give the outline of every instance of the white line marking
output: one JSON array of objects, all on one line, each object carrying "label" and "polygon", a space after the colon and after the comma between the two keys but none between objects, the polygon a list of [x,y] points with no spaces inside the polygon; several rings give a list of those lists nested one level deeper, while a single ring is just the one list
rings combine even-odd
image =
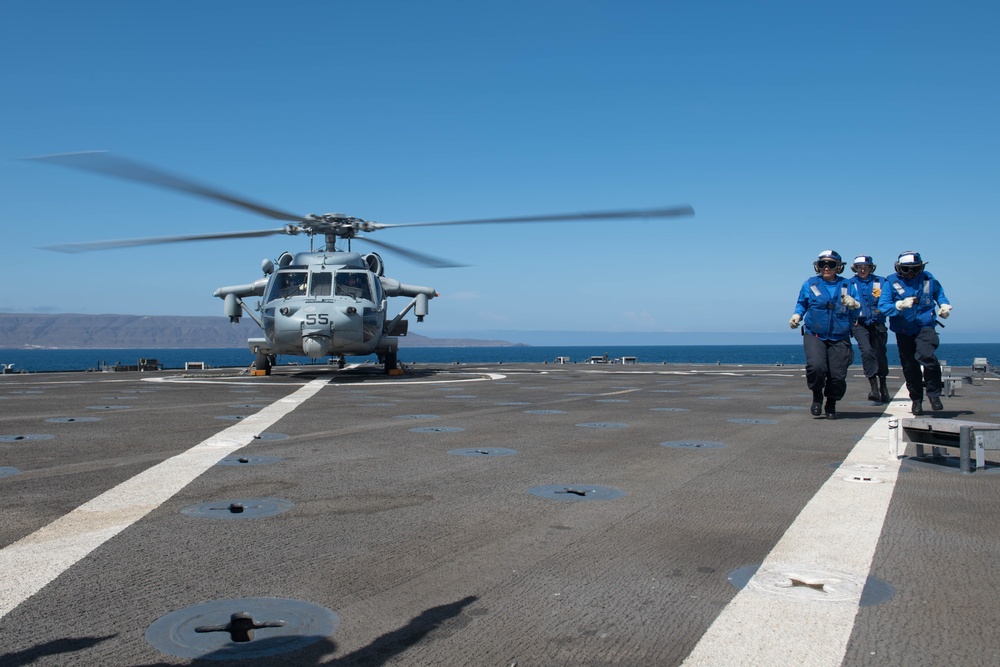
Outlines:
[{"label": "white line marking", "polygon": [[228,455],[252,442],[255,436],[285,416],[329,383],[325,380],[314,380],[286,398],[276,402],[186,451],[160,463],[111,489],[37,531],[0,551],[0,619],[101,545],[155,509],[212,466]]},{"label": "white line marking", "polygon": [[[893,402],[801,512],[749,582],[723,610],[684,662],[685,667],[748,665],[770,666],[790,663],[836,667],[842,664],[859,606],[863,582],[867,580],[899,470],[899,460],[889,456],[885,443],[888,416],[905,417],[908,402]],[[880,484],[861,484],[844,482],[845,473],[877,463]],[[851,579],[861,584],[850,587],[850,594],[828,595],[816,589],[826,581],[831,592]]]}]

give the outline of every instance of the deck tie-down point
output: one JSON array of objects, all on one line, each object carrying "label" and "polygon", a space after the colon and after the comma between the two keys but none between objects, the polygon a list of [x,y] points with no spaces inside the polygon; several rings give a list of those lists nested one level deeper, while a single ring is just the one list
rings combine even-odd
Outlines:
[{"label": "deck tie-down point", "polygon": [[826,592],[825,588],[825,584],[821,583],[811,583],[798,579],[791,577],[790,580],[792,587],[806,587],[821,592]]},{"label": "deck tie-down point", "polygon": [[614,500],[625,496],[626,492],[615,488],[592,485],[585,486],[578,484],[552,484],[528,489],[531,494],[550,499],[565,501],[599,501]]},{"label": "deck tie-down point", "polygon": [[282,627],[286,625],[285,621],[267,621],[260,623],[255,622],[249,613],[240,612],[231,614],[230,622],[225,625],[209,626],[200,626],[193,629],[197,633],[222,632],[229,633],[232,641],[238,643],[251,641],[254,637],[254,630],[263,628]]},{"label": "deck tie-down point", "polygon": [[226,507],[213,507],[208,509],[217,511],[219,510],[228,511],[232,513],[241,513],[245,511],[246,507],[241,503],[237,503],[235,502]]}]

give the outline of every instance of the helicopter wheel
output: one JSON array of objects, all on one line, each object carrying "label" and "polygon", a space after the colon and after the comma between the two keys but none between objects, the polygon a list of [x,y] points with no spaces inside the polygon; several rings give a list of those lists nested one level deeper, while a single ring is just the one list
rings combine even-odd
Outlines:
[{"label": "helicopter wheel", "polygon": [[398,369],[398,355],[396,351],[392,351],[385,354],[384,367],[387,373],[394,370]]},{"label": "helicopter wheel", "polygon": [[263,371],[265,375],[270,375],[272,366],[271,359],[268,355],[261,353],[256,353],[255,367],[259,371]]}]

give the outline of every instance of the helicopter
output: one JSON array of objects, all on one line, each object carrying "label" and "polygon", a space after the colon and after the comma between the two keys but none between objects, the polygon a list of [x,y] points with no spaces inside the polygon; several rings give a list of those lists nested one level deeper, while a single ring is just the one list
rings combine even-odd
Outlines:
[{"label": "helicopter", "polygon": [[[244,231],[60,244],[42,249],[72,253],[159,244],[303,234],[309,237],[308,252],[282,252],[275,261],[265,257],[260,266],[264,277],[249,283],[220,287],[213,294],[223,300],[223,313],[235,324],[248,315],[263,333],[246,341],[254,356],[255,375],[269,375],[278,355],[308,357],[313,360],[336,356],[339,369],[346,366],[345,357],[375,355],[387,374],[399,374],[398,338],[408,334],[409,322],[405,317],[412,311],[419,323],[428,315],[429,300],[440,296],[433,287],[407,284],[385,275],[385,264],[378,252],[352,252],[351,241],[361,241],[435,269],[462,266],[450,261],[362,235],[386,229],[425,226],[524,223],[691,216],[695,211],[687,205],[656,209],[603,211],[450,221],[386,224],[337,213],[297,215],[255,202],[133,160],[104,151],[91,151],[24,158],[59,165],[197,196],[288,223],[278,228]],[[410,301],[397,315],[389,315],[389,297],[410,297]],[[322,239],[322,246],[315,249],[315,237]],[[258,296],[256,305],[246,302]]]}]

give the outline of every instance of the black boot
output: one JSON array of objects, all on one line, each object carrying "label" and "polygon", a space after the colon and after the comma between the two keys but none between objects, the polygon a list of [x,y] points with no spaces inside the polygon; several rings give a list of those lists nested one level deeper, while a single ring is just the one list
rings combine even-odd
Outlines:
[{"label": "black boot", "polygon": [[911,407],[911,413],[916,416],[919,416],[923,414],[922,400],[912,400]]},{"label": "black boot", "polygon": [[943,404],[939,397],[933,396],[928,396],[928,397],[932,410],[937,411],[943,410],[944,408]]},{"label": "black boot", "polygon": [[876,377],[870,377],[869,380],[871,389],[867,397],[869,401],[876,403],[884,402],[881,397],[878,384]]},{"label": "black boot", "polygon": [[822,391],[813,391],[813,401],[811,405],[810,411],[813,416],[820,416],[822,413],[822,404],[823,398]]},{"label": "black boot", "polygon": [[881,402],[886,403],[890,403],[890,396],[887,388],[885,376],[880,376],[878,379],[879,390]]},{"label": "black boot", "polygon": [[831,420],[836,419],[836,401],[828,399],[825,406],[825,412],[826,418]]}]

